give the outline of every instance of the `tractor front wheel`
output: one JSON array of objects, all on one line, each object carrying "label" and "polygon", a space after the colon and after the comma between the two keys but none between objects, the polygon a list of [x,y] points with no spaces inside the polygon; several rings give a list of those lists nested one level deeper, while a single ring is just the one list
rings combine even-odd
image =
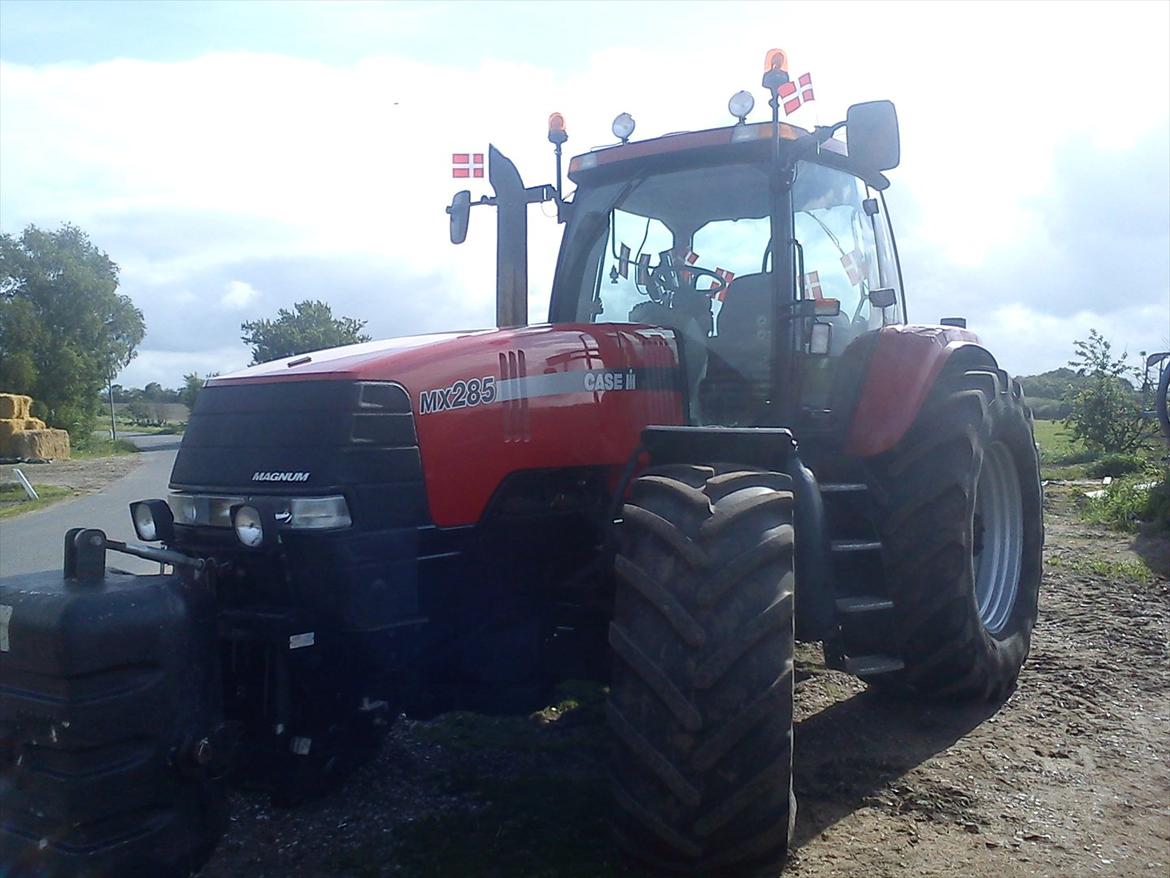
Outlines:
[{"label": "tractor front wheel", "polygon": [[793,538],[791,481],[785,474],[695,466],[670,466],[651,470],[634,481],[620,528],[621,547],[615,561],[617,589],[610,639],[614,660],[607,714],[614,742],[613,779],[618,843],[634,858],[654,868],[687,874],[737,874],[775,867],[784,860],[796,808],[791,790],[794,610]]}]

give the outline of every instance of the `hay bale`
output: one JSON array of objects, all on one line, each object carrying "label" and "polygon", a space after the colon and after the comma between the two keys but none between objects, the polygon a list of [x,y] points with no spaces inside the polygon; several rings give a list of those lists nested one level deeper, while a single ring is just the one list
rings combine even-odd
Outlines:
[{"label": "hay bale", "polygon": [[46,423],[41,419],[29,417],[25,419],[23,429],[26,430],[42,430],[46,429]]},{"label": "hay bale", "polygon": [[32,399],[28,396],[5,393],[0,393],[0,419],[22,420],[31,417],[31,407]]},{"label": "hay bale", "polygon": [[0,419],[0,442],[4,442],[25,429],[25,419],[9,419]]},{"label": "hay bale", "polygon": [[68,459],[70,455],[69,435],[67,431],[56,429],[43,429],[41,430],[27,430],[17,433],[10,441],[16,456],[25,459]]}]

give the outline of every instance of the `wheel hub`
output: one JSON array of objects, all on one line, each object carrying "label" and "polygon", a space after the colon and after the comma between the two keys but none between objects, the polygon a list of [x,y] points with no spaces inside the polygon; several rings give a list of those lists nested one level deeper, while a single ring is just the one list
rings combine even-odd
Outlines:
[{"label": "wheel hub", "polygon": [[1019,476],[1010,451],[1002,441],[991,442],[986,450],[976,489],[975,508],[976,535],[974,547],[975,577],[975,598],[981,622],[990,634],[998,634],[1006,627],[1016,603],[1022,562],[1023,532],[1023,509]]}]

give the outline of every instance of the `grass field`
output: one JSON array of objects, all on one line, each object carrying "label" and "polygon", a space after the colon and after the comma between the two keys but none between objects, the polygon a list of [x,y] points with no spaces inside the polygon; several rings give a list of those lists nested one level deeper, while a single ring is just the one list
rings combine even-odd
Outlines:
[{"label": "grass field", "polygon": [[0,484],[0,519],[10,517],[39,509],[72,495],[72,491],[66,487],[47,485],[33,485],[34,489],[39,496],[38,500],[31,500],[27,498],[22,488],[16,484]]},{"label": "grass field", "polygon": [[115,441],[94,437],[82,445],[74,446],[71,451],[71,456],[75,459],[103,458],[118,455],[125,455],[138,453],[138,449],[131,441],[120,439]]},{"label": "grass field", "polygon": [[1043,479],[1069,479],[1086,477],[1085,465],[1096,459],[1097,455],[1087,449],[1080,443],[1074,440],[1070,432],[1061,421],[1049,420],[1035,420],[1034,425],[1034,435],[1040,450],[1041,474]]}]

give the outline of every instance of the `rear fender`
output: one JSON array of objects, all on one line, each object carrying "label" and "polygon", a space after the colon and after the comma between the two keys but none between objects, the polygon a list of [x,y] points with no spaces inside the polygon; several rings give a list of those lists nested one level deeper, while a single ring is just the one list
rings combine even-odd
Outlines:
[{"label": "rear fender", "polygon": [[983,368],[997,368],[993,356],[980,345],[978,337],[966,329],[948,326],[900,325],[881,328],[877,343],[869,362],[846,438],[844,451],[852,457],[871,457],[888,451],[895,447],[909,429],[946,366],[957,355]]}]

